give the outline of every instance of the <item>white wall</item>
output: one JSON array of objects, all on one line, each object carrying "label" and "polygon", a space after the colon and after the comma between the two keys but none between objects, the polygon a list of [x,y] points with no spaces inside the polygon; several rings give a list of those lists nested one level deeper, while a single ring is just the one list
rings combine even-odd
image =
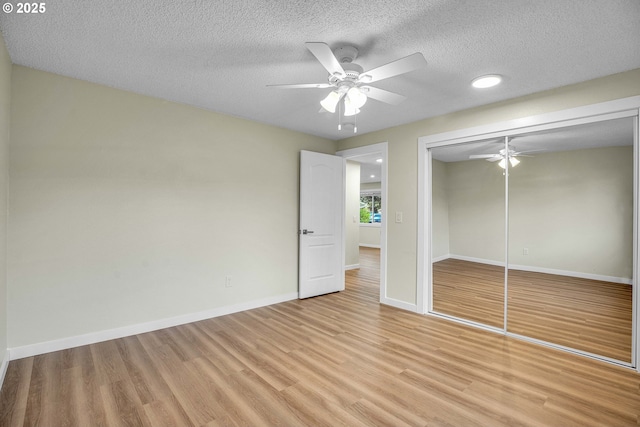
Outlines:
[{"label": "white wall", "polygon": [[351,267],[359,265],[359,249],[360,229],[359,225],[360,219],[359,215],[360,205],[360,164],[351,160],[347,160],[346,165],[346,180],[345,237],[345,267]]},{"label": "white wall", "polygon": [[[0,363],[4,360],[7,347],[7,285],[6,262],[7,257],[6,253],[7,243],[7,184],[8,168],[7,155],[9,143],[10,131],[10,116],[11,82],[12,66],[10,58],[6,48],[4,40],[0,33]],[[2,379],[0,371],[0,385]]]},{"label": "white wall", "polygon": [[360,184],[361,188],[361,191],[376,191],[380,192],[381,190],[381,182],[370,182],[368,183],[362,183]]},{"label": "white wall", "polygon": [[387,209],[391,212],[403,212],[403,223],[388,222],[387,237],[388,257],[387,274],[388,278],[387,297],[409,304],[416,304],[417,278],[417,195],[418,171],[417,148],[419,137],[520,118],[628,97],[640,94],[640,69],[630,71],[585,82],[462,111],[456,112],[374,132],[358,135],[339,141],[338,150],[344,150],[373,144],[383,141],[388,141],[388,200]]},{"label": "white wall", "polygon": [[[9,348],[13,348],[193,313],[260,299],[296,295],[298,278],[298,181],[300,149],[335,154],[336,143],[324,139],[21,67],[13,66],[9,209],[8,308]],[[232,287],[224,287],[227,274],[232,277]]]},{"label": "white wall", "polygon": [[380,248],[381,240],[381,229],[380,225],[376,224],[369,225],[360,225],[360,234],[359,245],[366,247]]}]

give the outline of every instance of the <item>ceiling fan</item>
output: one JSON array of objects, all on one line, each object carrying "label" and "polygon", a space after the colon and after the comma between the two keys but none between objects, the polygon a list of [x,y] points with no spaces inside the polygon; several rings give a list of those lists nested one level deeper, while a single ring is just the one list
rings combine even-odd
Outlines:
[{"label": "ceiling fan", "polygon": [[[405,96],[368,85],[371,83],[410,72],[425,66],[426,61],[421,53],[416,53],[378,67],[365,72],[361,66],[353,62],[357,58],[358,52],[357,48],[350,46],[339,47],[333,51],[326,43],[318,42],[308,42],[304,44],[329,73],[327,83],[269,85],[267,86],[286,89],[319,89],[332,88],[330,92],[320,103],[323,109],[331,113],[335,112],[337,107],[339,115],[343,109],[343,116],[356,116],[369,98],[393,105],[397,105],[406,99]],[[339,118],[338,130],[341,130],[341,122]],[[354,124],[354,134],[358,129]]]},{"label": "ceiling fan", "polygon": [[523,157],[521,156],[529,157],[527,153],[530,153],[543,150],[522,151],[518,152],[512,146],[508,144],[506,149],[504,148],[499,150],[499,152],[494,154],[484,154],[470,155],[468,159],[485,159],[490,162],[494,162],[498,161],[501,168],[505,169],[508,161],[512,167],[517,166],[521,161],[516,157]]}]

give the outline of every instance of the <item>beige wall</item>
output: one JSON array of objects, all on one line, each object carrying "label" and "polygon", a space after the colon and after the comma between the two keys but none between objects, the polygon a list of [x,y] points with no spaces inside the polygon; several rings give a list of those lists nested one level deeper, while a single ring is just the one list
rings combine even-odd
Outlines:
[{"label": "beige wall", "polygon": [[[9,210],[9,348],[85,334],[297,292],[299,150],[335,153],[337,143],[324,139],[21,67],[13,66]],[[227,274],[232,277],[232,287],[224,287]]]},{"label": "beige wall", "polygon": [[6,263],[7,257],[6,253],[7,243],[7,186],[8,166],[7,155],[9,143],[10,127],[11,72],[12,66],[10,58],[5,45],[4,40],[0,34],[0,361],[4,358],[7,347],[7,286]]},{"label": "beige wall", "polygon": [[346,161],[346,174],[345,233],[345,266],[359,265],[359,247],[360,229],[359,225],[360,187],[360,163],[348,160]]},{"label": "beige wall", "polygon": [[387,234],[388,248],[388,297],[409,303],[416,304],[417,240],[417,143],[419,137],[444,132],[545,113],[617,99],[636,95],[640,95],[640,69],[610,76],[485,106],[453,113],[375,132],[359,135],[338,142],[338,149],[343,150],[387,141],[389,145],[388,160],[388,212],[402,211],[403,215],[403,223],[389,222]]}]

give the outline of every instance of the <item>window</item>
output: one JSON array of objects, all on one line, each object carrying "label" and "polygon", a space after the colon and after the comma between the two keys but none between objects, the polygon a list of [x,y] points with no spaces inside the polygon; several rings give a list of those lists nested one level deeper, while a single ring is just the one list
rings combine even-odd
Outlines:
[{"label": "window", "polygon": [[381,195],[378,193],[361,193],[360,198],[360,223],[380,223],[382,214],[381,207]]}]

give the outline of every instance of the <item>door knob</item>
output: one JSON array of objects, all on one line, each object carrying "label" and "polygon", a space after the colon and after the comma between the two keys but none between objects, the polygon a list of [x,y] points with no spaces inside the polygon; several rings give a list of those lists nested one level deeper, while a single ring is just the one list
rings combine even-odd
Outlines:
[{"label": "door knob", "polygon": [[315,232],[305,229],[303,229],[301,233],[301,234],[305,235],[309,234],[313,234]]}]

